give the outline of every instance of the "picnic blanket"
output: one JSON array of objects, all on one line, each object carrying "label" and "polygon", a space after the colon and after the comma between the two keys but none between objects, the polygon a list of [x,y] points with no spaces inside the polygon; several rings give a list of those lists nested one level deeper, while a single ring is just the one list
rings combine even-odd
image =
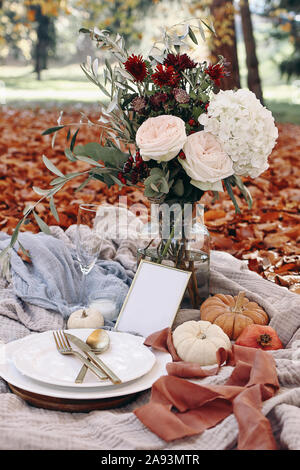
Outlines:
[{"label": "picnic blanket", "polygon": [[[229,416],[216,426],[205,431],[201,434],[167,443],[147,429],[134,414],[133,410],[149,402],[150,391],[145,391],[133,402],[121,408],[117,409],[79,413],[58,412],[34,408],[9,391],[5,382],[0,379],[0,449],[74,450],[137,450],[141,449],[154,450],[210,450],[236,449],[239,429],[234,415]],[[248,270],[247,262],[236,259],[227,253],[214,251],[211,254],[211,275],[210,290],[212,294],[221,292],[234,295],[243,290],[248,298],[260,304],[267,312],[271,319],[270,323],[277,331],[286,349],[270,352],[275,360],[280,388],[276,395],[263,403],[262,411],[271,423],[272,431],[279,449],[300,449],[300,296],[261,278],[258,274]],[[5,343],[22,337],[31,333],[63,328],[67,320],[59,312],[21,301],[15,294],[12,286],[3,279],[0,282],[0,341]],[[131,239],[115,239],[104,242],[99,258],[118,262],[130,274],[134,274],[136,263],[136,242]],[[234,369],[230,365],[221,368],[217,375],[198,379],[201,384],[225,384]],[[68,246],[74,246],[75,226],[71,226],[65,233],[58,227],[51,227],[52,234]]]}]

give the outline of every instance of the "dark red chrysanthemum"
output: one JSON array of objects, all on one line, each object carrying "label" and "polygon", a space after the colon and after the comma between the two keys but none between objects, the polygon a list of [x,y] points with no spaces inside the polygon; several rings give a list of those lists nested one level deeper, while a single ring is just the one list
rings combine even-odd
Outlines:
[{"label": "dark red chrysanthemum", "polygon": [[160,87],[166,86],[170,86],[171,87],[175,86],[179,83],[180,79],[180,77],[176,71],[175,70],[173,66],[165,66],[161,64],[160,64],[156,67],[155,71],[152,75],[153,82]]},{"label": "dark red chrysanthemum", "polygon": [[179,72],[187,69],[191,69],[195,67],[196,67],[197,63],[196,63],[186,54],[175,54],[169,53],[165,59],[164,61],[164,65],[169,66],[173,66],[175,70]]},{"label": "dark red chrysanthemum", "polygon": [[220,79],[226,75],[225,70],[223,65],[219,64],[214,64],[216,65],[211,65],[206,68],[205,73],[209,75],[209,76],[214,82],[216,86],[220,86]]},{"label": "dark red chrysanthemum", "polygon": [[145,78],[147,75],[147,69],[146,64],[141,55],[137,56],[133,54],[132,54],[127,60],[124,64],[126,70],[134,77],[135,81],[139,82],[143,82]]}]

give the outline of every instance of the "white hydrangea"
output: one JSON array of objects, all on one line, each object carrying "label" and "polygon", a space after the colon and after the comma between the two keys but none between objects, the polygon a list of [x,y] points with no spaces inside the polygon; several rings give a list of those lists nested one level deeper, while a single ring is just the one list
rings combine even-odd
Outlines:
[{"label": "white hydrangea", "polygon": [[264,107],[256,97],[254,93],[246,89],[240,89],[236,91],[231,90],[221,91],[217,94],[213,94],[206,114],[200,115],[199,122],[204,126],[204,130],[214,135],[222,142],[224,150],[232,160],[235,174],[242,176],[248,176],[255,178],[268,168],[268,158],[276,142],[278,135],[278,130],[275,125],[274,119],[271,112]]}]

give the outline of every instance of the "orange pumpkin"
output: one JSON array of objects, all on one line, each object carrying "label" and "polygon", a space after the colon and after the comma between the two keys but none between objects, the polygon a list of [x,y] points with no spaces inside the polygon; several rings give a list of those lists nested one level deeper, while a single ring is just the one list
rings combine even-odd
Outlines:
[{"label": "orange pumpkin", "polygon": [[229,338],[235,340],[242,332],[246,326],[253,324],[266,325],[270,319],[267,314],[257,303],[249,301],[245,296],[245,292],[241,292],[236,296],[234,297],[230,295],[221,294],[217,294],[205,300],[201,306],[200,311],[201,320],[208,321],[217,325],[222,328]]},{"label": "orange pumpkin", "polygon": [[235,343],[235,344],[248,347],[257,348],[265,350],[273,350],[282,349],[283,345],[276,332],[272,327],[268,326],[256,325],[252,324],[245,328]]}]

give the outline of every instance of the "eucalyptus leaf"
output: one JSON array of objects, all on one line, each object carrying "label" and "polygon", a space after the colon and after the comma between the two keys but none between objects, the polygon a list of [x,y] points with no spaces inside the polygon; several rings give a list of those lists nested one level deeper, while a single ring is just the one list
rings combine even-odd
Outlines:
[{"label": "eucalyptus leaf", "polygon": [[150,183],[151,190],[152,188],[154,191],[159,193],[160,191],[157,186],[153,183]]},{"label": "eucalyptus leaf", "polygon": [[9,246],[12,247],[13,247],[18,237],[20,228],[24,220],[24,218],[22,218],[18,223],[15,228],[11,237],[11,238]]},{"label": "eucalyptus leaf", "polygon": [[79,131],[79,127],[74,134],[71,140],[70,147],[70,151],[72,152],[75,145],[76,139]]},{"label": "eucalyptus leaf", "polygon": [[42,189],[38,187],[34,186],[32,188],[34,192],[38,194],[38,195],[45,196],[50,193],[50,189]]},{"label": "eucalyptus leaf", "polygon": [[57,184],[64,183],[68,180],[67,179],[66,177],[58,177],[54,179],[50,182],[51,187],[52,186],[56,186]]},{"label": "eucalyptus leaf", "polygon": [[193,42],[197,45],[198,45],[198,41],[191,27],[189,27],[188,32],[189,36]]},{"label": "eucalyptus leaf", "polygon": [[229,181],[228,182],[228,178],[226,178],[223,180],[227,191],[234,205],[236,213],[241,213],[240,209],[239,208],[238,204],[236,200]]},{"label": "eucalyptus leaf", "polygon": [[78,155],[77,158],[77,160],[79,160],[101,168],[103,168],[103,165],[102,165],[95,160],[89,157]]},{"label": "eucalyptus leaf", "polygon": [[242,194],[248,205],[249,209],[253,208],[252,207],[253,202],[252,197],[248,189],[243,183],[240,177],[236,175],[234,175],[234,178],[236,182],[237,187],[239,188]]},{"label": "eucalyptus leaf", "polygon": [[57,221],[58,223],[59,221],[59,217],[54,201],[53,196],[51,196],[50,199],[49,203],[50,207],[50,209],[53,215]]},{"label": "eucalyptus leaf", "polygon": [[149,198],[150,197],[157,196],[157,191],[156,193],[153,189],[152,190],[150,186],[146,186],[144,191],[144,195]]},{"label": "eucalyptus leaf", "polygon": [[97,76],[98,72],[99,64],[99,60],[96,58],[93,62],[92,66],[92,70],[94,75]]},{"label": "eucalyptus leaf", "polygon": [[44,154],[42,158],[45,165],[50,171],[58,176],[63,177],[64,177],[64,174],[48,159]]},{"label": "eucalyptus leaf", "polygon": [[164,178],[162,178],[160,182],[160,192],[162,192],[166,194],[169,192],[169,185],[166,179]]},{"label": "eucalyptus leaf", "polygon": [[115,183],[116,184],[121,188],[125,186],[119,179],[112,174],[109,174],[110,177]]},{"label": "eucalyptus leaf", "polygon": [[208,31],[212,32],[215,36],[216,34],[216,32],[213,24],[212,21],[210,26],[207,22],[206,22],[203,20],[200,21],[210,30]]},{"label": "eucalyptus leaf", "polygon": [[72,150],[70,148],[66,148],[64,151],[65,155],[68,159],[69,160],[73,162],[77,160],[76,159],[73,154]]},{"label": "eucalyptus leaf", "polygon": [[9,282],[11,282],[10,266],[11,248],[9,245],[8,247],[1,251],[0,256],[0,276],[4,278]]},{"label": "eucalyptus leaf", "polygon": [[93,178],[105,183],[108,187],[109,188],[115,184],[115,183],[112,178],[111,178],[109,174],[101,174],[93,173]]},{"label": "eucalyptus leaf", "polygon": [[48,235],[52,235],[51,231],[49,227],[38,215],[34,210],[33,213],[33,214],[38,225],[42,232],[43,232]]},{"label": "eucalyptus leaf", "polygon": [[43,132],[42,135],[49,135],[62,129],[66,126],[63,125],[61,126],[56,126],[48,129]]},{"label": "eucalyptus leaf", "polygon": [[[94,84],[98,86],[98,84],[97,80],[94,79],[88,72],[83,65],[80,65],[81,68],[85,74],[88,79]],[[109,96],[108,92],[107,95],[108,96]]]},{"label": "eucalyptus leaf", "polygon": [[90,182],[93,177],[94,176],[89,176],[86,180],[81,183],[75,190],[75,192],[79,192],[81,190]]},{"label": "eucalyptus leaf", "polygon": [[118,95],[115,95],[114,97],[108,106],[106,110],[107,113],[110,113],[117,107],[118,103]]},{"label": "eucalyptus leaf", "polygon": [[205,35],[204,30],[202,26],[201,22],[199,22],[199,30],[203,41],[205,41]]},{"label": "eucalyptus leaf", "polygon": [[92,142],[85,145],[79,145],[74,148],[74,153],[77,157],[79,155],[83,156],[87,156],[91,158],[96,161],[102,161],[110,166],[117,168],[122,168],[124,164],[128,159],[129,155],[116,148],[112,147],[105,147],[95,142]]}]

